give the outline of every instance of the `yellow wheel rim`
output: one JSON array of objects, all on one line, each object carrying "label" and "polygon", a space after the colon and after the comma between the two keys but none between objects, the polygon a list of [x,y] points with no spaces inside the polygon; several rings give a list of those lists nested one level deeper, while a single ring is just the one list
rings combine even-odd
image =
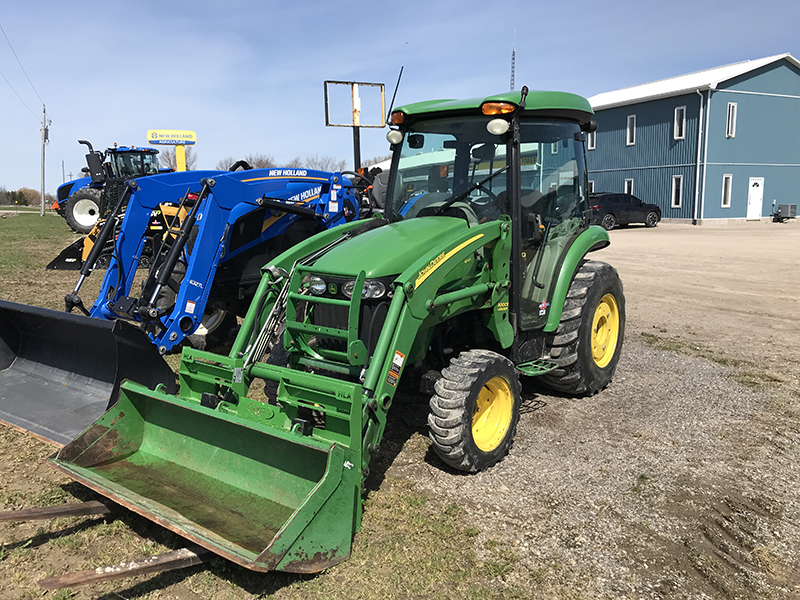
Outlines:
[{"label": "yellow wheel rim", "polygon": [[615,353],[619,339],[620,317],[618,305],[614,296],[609,293],[602,297],[595,311],[592,324],[591,341],[592,353],[594,361],[598,367],[603,368],[610,363]]},{"label": "yellow wheel rim", "polygon": [[512,420],[514,398],[509,383],[501,377],[496,377],[488,381],[481,390],[476,401],[472,422],[472,434],[475,444],[481,451],[489,452],[498,447],[506,435]]}]

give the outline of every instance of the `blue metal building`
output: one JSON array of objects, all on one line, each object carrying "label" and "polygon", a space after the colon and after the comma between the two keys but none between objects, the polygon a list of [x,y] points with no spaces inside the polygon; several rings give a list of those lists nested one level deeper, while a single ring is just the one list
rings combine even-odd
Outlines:
[{"label": "blue metal building", "polygon": [[662,207],[662,218],[688,220],[698,223],[721,219],[757,220],[770,215],[775,204],[800,204],[800,64],[790,53],[720,67],[598,95],[589,99],[595,111],[598,129],[588,140],[588,162],[590,185],[597,192],[628,192]]}]

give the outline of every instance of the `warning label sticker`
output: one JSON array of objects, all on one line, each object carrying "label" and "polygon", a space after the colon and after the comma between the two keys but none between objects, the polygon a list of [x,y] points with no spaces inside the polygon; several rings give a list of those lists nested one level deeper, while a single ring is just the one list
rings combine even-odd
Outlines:
[{"label": "warning label sticker", "polygon": [[186,312],[189,314],[194,314],[196,305],[197,304],[193,301],[187,301],[186,306]]},{"label": "warning label sticker", "polygon": [[396,386],[399,379],[400,373],[405,359],[405,355],[398,351],[396,351],[387,377],[387,383],[393,386]]}]

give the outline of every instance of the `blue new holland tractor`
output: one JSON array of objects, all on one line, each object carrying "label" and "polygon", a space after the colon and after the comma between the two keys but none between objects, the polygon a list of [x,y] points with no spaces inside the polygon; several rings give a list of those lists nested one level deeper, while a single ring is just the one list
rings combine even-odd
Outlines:
[{"label": "blue new holland tractor", "polygon": [[[260,169],[237,171],[193,171],[129,180],[83,265],[77,286],[66,298],[67,312],[76,308],[88,316],[112,320],[121,318],[138,323],[163,355],[189,336],[216,333],[224,337],[249,305],[261,276],[261,267],[279,253],[318,232],[355,219],[360,215],[365,185],[352,173],[355,184],[342,174],[302,169]],[[77,294],[96,261],[113,234],[112,253],[97,300],[87,309]],[[133,290],[133,279],[149,244],[153,245],[147,261],[148,272],[139,290]],[[175,215],[165,220],[165,230],[159,238],[147,235],[156,212]]]},{"label": "blue new holland tractor", "polygon": [[160,174],[159,166],[156,149],[141,147],[115,145],[103,152],[94,150],[90,142],[79,139],[79,143],[87,146],[90,152],[86,155],[87,165],[82,170],[87,176],[65,183],[57,188],[56,199],[51,208],[64,217],[70,227],[77,233],[88,234],[102,216],[114,203],[112,187],[128,179]]}]

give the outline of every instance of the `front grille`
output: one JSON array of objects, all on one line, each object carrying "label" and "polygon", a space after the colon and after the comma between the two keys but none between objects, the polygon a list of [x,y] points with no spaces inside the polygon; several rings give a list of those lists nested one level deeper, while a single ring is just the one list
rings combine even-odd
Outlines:
[{"label": "front grille", "polygon": [[[358,327],[359,339],[364,343],[369,355],[373,351],[379,337],[388,312],[389,301],[385,299],[381,301],[362,301]],[[314,307],[312,322],[316,325],[346,330],[348,326],[348,311],[346,307],[320,304]],[[346,352],[346,341],[327,338],[318,338],[318,343],[320,347],[325,349]]]}]

